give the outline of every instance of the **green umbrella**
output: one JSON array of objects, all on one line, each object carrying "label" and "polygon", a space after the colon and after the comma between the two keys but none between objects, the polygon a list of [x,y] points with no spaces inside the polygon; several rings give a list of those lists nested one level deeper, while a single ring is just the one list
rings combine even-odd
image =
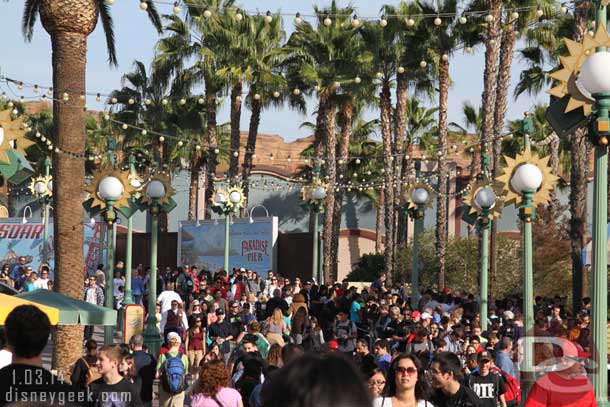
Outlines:
[{"label": "green umbrella", "polygon": [[87,325],[117,325],[117,311],[92,304],[82,300],[72,298],[49,290],[40,289],[35,291],[19,294],[17,297],[59,309],[59,325],[74,325],[78,324]]}]

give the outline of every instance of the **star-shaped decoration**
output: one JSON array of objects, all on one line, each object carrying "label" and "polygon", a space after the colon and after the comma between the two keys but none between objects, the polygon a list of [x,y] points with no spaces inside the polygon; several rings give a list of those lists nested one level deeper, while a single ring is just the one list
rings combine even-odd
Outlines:
[{"label": "star-shaped decoration", "polygon": [[[40,176],[32,179],[29,186],[29,189],[33,195],[39,198],[48,197],[52,197],[52,191],[51,187],[50,182],[52,182],[52,176]],[[39,193],[36,189],[36,184],[40,182],[44,187],[43,192]]]},{"label": "star-shaped decoration", "polygon": [[489,209],[489,218],[494,220],[500,218],[501,216],[504,205],[504,197],[498,193],[502,191],[502,184],[486,177],[481,180],[473,180],[470,184],[466,194],[463,198],[464,204],[470,207],[469,214],[477,214],[480,218],[482,215],[482,209],[476,203],[475,197],[480,190],[486,187],[492,188],[496,196],[496,202],[494,206]]},{"label": "star-shaped decoration", "polygon": [[428,199],[423,208],[424,210],[432,206],[433,199],[431,199],[433,191],[429,185],[421,181],[417,181],[416,183],[410,184],[405,193],[403,197],[408,206],[409,210],[417,208],[418,205],[413,201],[412,196],[413,192],[417,189],[422,188],[428,191]]},{"label": "star-shaped decoration", "polygon": [[129,202],[132,195],[136,190],[131,184],[129,180],[129,173],[125,171],[121,171],[108,167],[97,172],[92,181],[85,189],[88,194],[87,200],[91,200],[91,208],[99,207],[103,210],[107,208],[106,202],[99,197],[98,190],[99,185],[104,178],[109,177],[117,178],[122,184],[123,188],[123,192],[120,198],[114,202],[114,207],[118,209],[122,207],[129,207]]},{"label": "star-shaped decoration", "polygon": [[532,164],[539,168],[542,174],[542,184],[533,196],[533,205],[536,207],[551,201],[551,192],[558,181],[559,177],[551,173],[551,168],[549,164],[550,157],[540,157],[527,148],[523,153],[519,154],[514,158],[505,155],[504,157],[506,164],[501,175],[496,178],[497,182],[501,183],[502,187],[502,195],[504,195],[504,205],[514,204],[517,206],[521,206],[522,197],[519,191],[514,190],[511,185],[511,179],[516,170],[520,165],[527,164]]},{"label": "star-shaped decoration", "polygon": [[[148,182],[149,183],[155,180],[160,182],[164,185],[165,195],[158,199],[157,203],[160,205],[170,204],[170,199],[176,192],[174,188],[172,187],[170,177],[166,175],[161,174],[157,174],[150,178]],[[146,185],[143,189],[142,198],[142,202],[148,205],[152,205],[152,200],[146,193]]]},{"label": "star-shaped decoration", "polygon": [[610,47],[610,35],[604,25],[600,25],[597,30],[594,36],[586,34],[581,43],[565,38],[564,40],[570,55],[560,57],[562,68],[550,74],[550,77],[561,82],[551,89],[546,92],[558,98],[561,98],[570,94],[570,98],[566,107],[565,113],[575,110],[582,107],[585,117],[591,114],[594,101],[591,96],[582,92],[578,86],[577,81],[580,70],[585,60],[594,52],[596,48],[601,46]]},{"label": "star-shaped decoration", "polygon": [[0,127],[2,128],[0,131],[0,162],[4,164],[9,164],[8,151],[14,149],[26,156],[26,149],[35,144],[35,143],[27,138],[23,116],[13,119],[11,108],[0,112]]}]

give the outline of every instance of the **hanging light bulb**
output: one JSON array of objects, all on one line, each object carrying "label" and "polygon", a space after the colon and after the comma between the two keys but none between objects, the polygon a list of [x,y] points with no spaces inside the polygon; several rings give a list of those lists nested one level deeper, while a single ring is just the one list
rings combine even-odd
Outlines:
[{"label": "hanging light bulb", "polygon": [[39,92],[39,88],[38,85],[34,85],[33,91],[34,93],[38,93]]},{"label": "hanging light bulb", "polygon": [[267,11],[264,19],[265,23],[270,24],[273,20],[272,16],[270,11]]},{"label": "hanging light bulb", "polygon": [[275,98],[279,98],[280,96],[280,92],[276,91],[273,92],[273,97]]},{"label": "hanging light bulb", "polygon": [[356,84],[360,84],[361,82],[361,78],[358,76],[356,76],[354,80],[354,81]]},{"label": "hanging light bulb", "polygon": [[301,13],[297,12],[295,17],[294,22],[296,25],[300,25],[302,23],[302,19],[300,14]]},{"label": "hanging light bulb", "polygon": [[332,21],[327,15],[323,21],[324,26],[329,27],[332,23]]},{"label": "hanging light bulb", "polygon": [[563,14],[567,14],[568,10],[569,9],[565,6],[561,6],[560,8],[560,12]]},{"label": "hanging light bulb", "polygon": [[96,101],[99,102],[101,101],[101,97],[100,93],[97,93],[96,97]]},{"label": "hanging light bulb", "polygon": [[434,20],[434,25],[436,26],[440,26],[442,24],[442,20],[438,17],[437,16]]},{"label": "hanging light bulb", "polygon": [[219,154],[220,150],[217,148],[215,148],[214,151],[215,154]]},{"label": "hanging light bulb", "polygon": [[260,100],[261,97],[260,94],[257,93],[253,95],[253,98],[256,100]]},{"label": "hanging light bulb", "polygon": [[107,5],[113,5],[115,1],[116,0],[107,0],[105,1]]},{"label": "hanging light bulb", "polygon": [[488,14],[487,16],[486,14],[485,21],[489,23],[494,21],[494,16],[490,14]]},{"label": "hanging light bulb", "polygon": [[114,98],[111,98],[111,104],[115,104],[118,103],[118,99],[116,97],[112,97]]},{"label": "hanging light bulb", "polygon": [[420,66],[422,69],[427,67],[427,62],[423,60],[420,62]]},{"label": "hanging light bulb", "polygon": [[351,24],[353,28],[358,28],[360,25],[360,20],[358,18],[356,14],[355,13],[352,19]]},{"label": "hanging light bulb", "polygon": [[173,12],[175,15],[179,15],[181,11],[180,7],[178,2],[176,1],[175,3],[174,1]]},{"label": "hanging light bulb", "polygon": [[184,144],[184,142],[180,140],[179,142],[178,140],[178,144],[177,142],[178,147],[182,147]]},{"label": "hanging light bulb", "polygon": [[335,81],[333,84],[333,86],[336,90],[337,89],[341,87],[341,85],[339,81]]},{"label": "hanging light bulb", "polygon": [[109,114],[105,114],[104,117],[105,120],[110,120],[110,115]]},{"label": "hanging light bulb", "polygon": [[201,146],[200,145],[196,145],[195,148],[198,152],[199,151],[201,150]]},{"label": "hanging light bulb", "polygon": [[162,105],[167,105],[169,103],[167,99],[165,98],[163,99],[162,100]]},{"label": "hanging light bulb", "polygon": [[210,18],[212,16],[212,12],[206,7],[204,10],[203,14],[205,18]]},{"label": "hanging light bulb", "polygon": [[413,27],[415,24],[415,20],[411,18],[407,18],[406,21],[406,25],[409,27]]},{"label": "hanging light bulb", "polygon": [[159,142],[163,143],[165,141],[165,137],[164,136],[160,136],[158,140],[159,140]]},{"label": "hanging light bulb", "polygon": [[537,9],[536,12],[536,16],[539,18],[543,16],[544,15],[544,11],[541,9]]},{"label": "hanging light bulb", "polygon": [[519,17],[519,13],[517,11],[513,11],[511,14],[511,19],[513,20],[517,20]]},{"label": "hanging light bulb", "polygon": [[459,18],[459,23],[463,25],[467,23],[468,20],[467,19],[465,16],[463,16]]},{"label": "hanging light bulb", "polygon": [[237,22],[242,21],[243,17],[243,14],[242,14],[240,9],[238,8],[236,11],[235,18]]},{"label": "hanging light bulb", "polygon": [[136,101],[132,98],[129,98],[128,103],[129,105],[133,105],[135,102]]},{"label": "hanging light bulb", "polygon": [[382,17],[380,21],[380,25],[382,28],[387,26],[388,24],[388,22],[386,18],[384,17],[386,16],[382,16]]},{"label": "hanging light bulb", "polygon": [[321,88],[320,87],[317,83],[314,87],[314,90],[317,92],[319,92]]},{"label": "hanging light bulb", "polygon": [[233,153],[233,157],[238,157],[239,155],[240,154],[236,151],[234,152]]},{"label": "hanging light bulb", "polygon": [[449,60],[449,56],[447,54],[443,54],[441,58],[443,60],[441,61],[447,62]]},{"label": "hanging light bulb", "polygon": [[403,74],[405,72],[405,68],[401,66],[400,65],[397,69],[397,71],[399,74]]},{"label": "hanging light bulb", "polygon": [[472,47],[466,47],[465,50],[467,53],[471,54],[473,51]]},{"label": "hanging light bulb", "polygon": [[296,96],[299,96],[301,93],[300,89],[296,88],[293,90],[293,94]]},{"label": "hanging light bulb", "polygon": [[145,136],[147,135],[147,130],[143,129],[141,132],[142,135]]},{"label": "hanging light bulb", "polygon": [[128,129],[128,125],[127,124],[123,124],[122,127],[123,130],[127,130]]},{"label": "hanging light bulb", "polygon": [[148,5],[147,1],[144,0],[140,2],[140,9],[144,11],[146,11],[148,9]]},{"label": "hanging light bulb", "polygon": [[179,102],[181,106],[182,105],[185,105],[187,101],[186,100],[185,98],[181,98]]}]

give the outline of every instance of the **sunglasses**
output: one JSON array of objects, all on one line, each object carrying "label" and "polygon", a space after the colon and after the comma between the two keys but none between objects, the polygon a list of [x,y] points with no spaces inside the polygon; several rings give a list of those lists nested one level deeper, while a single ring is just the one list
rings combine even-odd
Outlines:
[{"label": "sunglasses", "polygon": [[417,369],[414,367],[400,367],[400,366],[396,368],[396,373],[402,375],[407,374],[411,376],[417,374]]},{"label": "sunglasses", "polygon": [[369,385],[372,386],[384,386],[386,382],[387,381],[381,380],[378,380],[374,381],[369,381]]}]

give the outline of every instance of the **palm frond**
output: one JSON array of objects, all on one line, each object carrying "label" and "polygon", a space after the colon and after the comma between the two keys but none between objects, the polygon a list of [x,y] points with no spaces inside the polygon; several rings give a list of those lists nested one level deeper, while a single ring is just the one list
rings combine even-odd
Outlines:
[{"label": "palm frond", "polygon": [[33,30],[36,23],[42,2],[42,0],[26,0],[24,7],[23,15],[22,20],[22,31],[25,38],[28,42],[32,40],[33,34]]},{"label": "palm frond", "polygon": [[97,0],[100,16],[105,36],[106,44],[107,45],[108,61],[111,66],[118,67],[118,62],[116,52],[114,31],[113,22],[110,10],[110,5],[104,0]]}]

